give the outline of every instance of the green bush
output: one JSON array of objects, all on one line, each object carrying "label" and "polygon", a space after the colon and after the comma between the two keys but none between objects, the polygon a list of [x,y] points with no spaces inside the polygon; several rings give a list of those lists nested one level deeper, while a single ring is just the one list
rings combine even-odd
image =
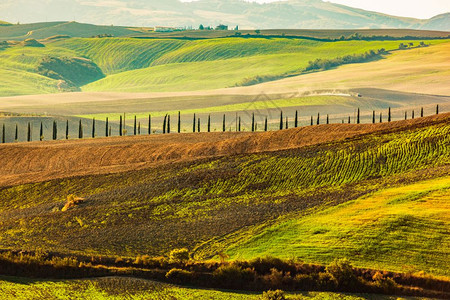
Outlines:
[{"label": "green bush", "polygon": [[264,300],[284,300],[286,299],[285,294],[282,290],[276,290],[274,291],[271,290],[264,292],[261,299]]},{"label": "green bush", "polygon": [[234,264],[229,265],[224,265],[220,267],[213,272],[213,276],[216,282],[221,286],[226,288],[241,289],[248,286],[248,284],[255,281],[256,275],[255,271],[249,268],[244,269]]},{"label": "green bush", "polygon": [[358,281],[356,276],[355,276],[353,268],[350,262],[346,259],[335,259],[326,269],[327,273],[331,275],[336,281],[339,287],[354,287]]},{"label": "green bush", "polygon": [[189,253],[188,249],[184,248],[180,248],[182,249],[175,249],[171,251],[169,255],[169,259],[171,263],[184,263],[188,261],[189,259]]},{"label": "green bush", "polygon": [[165,276],[167,279],[173,282],[178,283],[187,283],[191,281],[193,275],[192,272],[176,268],[173,268],[167,272]]}]

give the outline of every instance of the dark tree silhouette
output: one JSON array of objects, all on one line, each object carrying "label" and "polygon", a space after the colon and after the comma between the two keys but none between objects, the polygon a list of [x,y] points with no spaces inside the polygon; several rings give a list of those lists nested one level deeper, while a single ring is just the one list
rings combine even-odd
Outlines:
[{"label": "dark tree silhouette", "polygon": [[404,116],[405,114],[405,120],[407,120],[407,112],[406,110]]},{"label": "dark tree silhouette", "polygon": [[421,117],[425,116],[424,115],[423,111],[424,113],[423,108],[423,107],[421,107]]},{"label": "dark tree silhouette", "polygon": [[17,143],[18,139],[18,124],[16,124],[15,129],[15,140]]},{"label": "dark tree silhouette", "polygon": [[286,120],[285,129],[288,129],[289,127],[288,117],[286,115]]},{"label": "dark tree silhouette", "polygon": [[211,120],[210,115],[208,115],[207,130],[209,133],[211,130]]},{"label": "dark tree silhouette", "polygon": [[166,114],[163,121],[163,134],[167,133],[166,132],[167,117],[167,114]]},{"label": "dark tree silhouette", "polygon": [[267,132],[268,130],[268,122],[267,117],[266,115],[265,120],[264,131]]},{"label": "dark tree silhouette", "polygon": [[92,125],[92,138],[95,138],[95,130],[96,132],[95,123],[95,118],[93,118]]},{"label": "dark tree silhouette", "polygon": [[439,105],[437,105],[436,108],[436,114],[439,114]]},{"label": "dark tree silhouette", "polygon": [[238,126],[238,130],[240,133],[241,129],[241,118],[239,115]]},{"label": "dark tree silhouette", "polygon": [[178,111],[178,125],[177,132],[180,133],[181,131],[181,113],[182,112]]},{"label": "dark tree silhouette", "polygon": [[252,113],[252,126],[251,129],[253,133],[255,130],[255,120],[254,113]]},{"label": "dark tree silhouette", "polygon": [[57,138],[57,124],[55,120],[53,122],[53,140],[56,140]]},{"label": "dark tree silhouette", "polygon": [[120,119],[119,130],[119,135],[122,136],[123,134],[123,126],[122,122],[123,124],[122,119],[122,115],[120,115]]},{"label": "dark tree silhouette", "polygon": [[149,113],[148,122],[148,133],[150,136],[151,132],[151,116]]},{"label": "dark tree silhouette", "polygon": [[201,121],[199,117],[198,120],[198,124],[197,128],[198,126],[197,130],[200,134],[201,130]]},{"label": "dark tree silhouette", "polygon": [[283,113],[281,110],[280,115],[280,130],[284,129],[283,128]]},{"label": "dark tree silhouette", "polygon": [[5,126],[5,124],[3,124],[2,127],[2,143],[6,143],[6,134],[5,129],[6,131]]},{"label": "dark tree silhouette", "polygon": [[296,129],[298,126],[298,112],[296,109],[295,116],[294,125]]},{"label": "dark tree silhouette", "polygon": [[223,129],[222,127],[224,133],[226,130],[226,117],[224,113],[223,118],[223,125],[222,123],[223,127]]},{"label": "dark tree silhouette", "polygon": [[69,139],[69,122],[70,121],[66,120],[66,127],[65,136],[66,140]]},{"label": "dark tree silhouette", "polygon": [[40,126],[40,132],[39,137],[40,141],[43,141],[44,137],[43,128],[43,124],[41,121]]},{"label": "dark tree silhouette", "polygon": [[326,123],[327,124],[329,124],[329,114],[327,114]]},{"label": "dark tree silhouette", "polygon": [[373,110],[372,123],[375,124],[375,110]]},{"label": "dark tree silhouette", "polygon": [[196,120],[197,122],[196,118],[196,114],[194,112],[193,121],[193,131],[195,134],[196,130]]},{"label": "dark tree silhouette", "polygon": [[109,121],[107,116],[106,120],[105,131],[105,136],[108,137],[109,135],[108,128],[109,130]]},{"label": "dark tree silhouette", "polygon": [[382,112],[380,112],[379,121],[381,124],[382,122]]},{"label": "dark tree silhouette", "polygon": [[357,114],[357,124],[360,124],[360,110],[358,107]]},{"label": "dark tree silhouette", "polygon": [[348,124],[350,124],[351,123],[351,119],[349,115],[348,120]]},{"label": "dark tree silhouette", "polygon": [[167,122],[167,133],[170,133],[171,132],[170,121],[170,115],[168,115]]},{"label": "dark tree silhouette", "polygon": [[313,126],[313,116],[311,116],[311,120],[310,125]]},{"label": "dark tree silhouette", "polygon": [[316,124],[319,125],[320,123],[320,113],[317,114],[317,119]]},{"label": "dark tree silhouette", "polygon": [[412,110],[412,114],[411,118],[414,119],[415,117],[415,112],[416,111]]},{"label": "dark tree silhouette", "polygon": [[81,139],[83,138],[83,128],[81,118],[79,121],[79,132],[78,136],[80,140]]},{"label": "dark tree silhouette", "polygon": [[[32,141],[32,137],[31,126],[30,122],[28,122],[27,137],[27,141],[30,142]],[[56,123],[54,120],[54,124]]]},{"label": "dark tree silhouette", "polygon": [[137,118],[135,114],[134,119],[134,135],[137,135]]},{"label": "dark tree silhouette", "polygon": [[141,133],[141,122],[139,122],[138,125],[138,135],[142,134]]},{"label": "dark tree silhouette", "polygon": [[389,106],[388,113],[388,122],[391,122],[391,109]]}]

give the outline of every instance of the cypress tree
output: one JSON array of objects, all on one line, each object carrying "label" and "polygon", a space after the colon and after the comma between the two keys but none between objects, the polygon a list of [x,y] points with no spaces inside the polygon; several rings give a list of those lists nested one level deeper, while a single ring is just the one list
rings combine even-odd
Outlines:
[{"label": "cypress tree", "polygon": [[326,123],[327,124],[329,124],[329,114],[327,114]]},{"label": "cypress tree", "polygon": [[256,121],[255,123],[255,131],[257,131],[257,127],[258,123]]},{"label": "cypress tree", "polygon": [[193,121],[193,131],[195,134],[196,130],[196,115],[194,112]]},{"label": "cypress tree", "polygon": [[289,125],[288,127],[289,122],[288,124],[288,118],[286,115],[286,123],[285,128],[288,129]]},{"label": "cypress tree", "polygon": [[167,124],[167,133],[170,133],[170,128],[171,130],[170,125],[170,115],[168,115]]},{"label": "cypress tree", "polygon": [[436,114],[439,114],[439,105],[437,105],[436,108]]},{"label": "cypress tree", "polygon": [[123,135],[126,135],[127,132],[126,127],[126,115],[124,112],[123,121]]},{"label": "cypress tree", "polygon": [[167,133],[166,132],[166,128],[167,118],[167,113],[164,118],[163,125],[163,134]]},{"label": "cypress tree", "polygon": [[358,107],[357,114],[357,124],[360,124],[360,110]]},{"label": "cypress tree", "polygon": [[122,115],[120,115],[120,119],[119,130],[119,135],[122,136],[123,134],[123,130],[122,119]]},{"label": "cypress tree", "polygon": [[351,119],[349,115],[348,120],[348,124],[350,124],[351,123]]},{"label": "cypress tree", "polygon": [[391,122],[391,109],[389,106],[388,113],[388,122]]},{"label": "cypress tree", "polygon": [[5,143],[6,141],[6,135],[5,128],[5,124],[3,124],[2,127],[2,143]]},{"label": "cypress tree", "polygon": [[95,124],[95,118],[93,118],[92,125],[92,138],[95,138],[95,129],[96,131]]},{"label": "cypress tree", "polygon": [[267,132],[268,130],[268,124],[267,115],[265,118],[265,122],[264,131]]},{"label": "cypress tree", "polygon": [[177,132],[180,133],[181,131],[181,113],[179,110],[178,115],[178,128]]},{"label": "cypress tree", "polygon": [[380,117],[379,120],[381,124],[382,122],[382,112],[380,112]]},{"label": "cypress tree", "polygon": [[320,123],[320,113],[318,113],[317,118],[316,124],[319,125]]},{"label": "cypress tree", "polygon": [[112,126],[109,126],[109,136],[112,136]]},{"label": "cypress tree", "polygon": [[227,131],[226,130],[226,116],[227,115],[223,114],[223,132]]},{"label": "cypress tree", "polygon": [[283,113],[281,110],[280,119],[280,130],[284,129],[283,128]]},{"label": "cypress tree", "polygon": [[53,140],[56,140],[57,138],[57,124],[55,120],[53,122]]},{"label": "cypress tree", "polygon": [[40,135],[40,141],[43,141],[44,137],[43,130],[43,124],[41,121],[40,126],[40,132],[39,137]]},{"label": "cypress tree", "polygon": [[211,124],[210,115],[208,115],[207,130],[209,133],[211,129],[210,126]]},{"label": "cypress tree", "polygon": [[27,141],[30,142],[31,142],[32,138],[31,133],[31,126],[30,122],[28,122],[27,137]]},{"label": "cypress tree", "polygon": [[373,114],[372,123],[375,124],[375,111],[374,109]]},{"label": "cypress tree", "polygon": [[141,124],[139,121],[138,126],[138,135],[142,134],[141,133]]},{"label": "cypress tree", "polygon": [[295,116],[295,118],[294,125],[296,129],[298,126],[298,112],[296,109]]},{"label": "cypress tree", "polygon": [[79,139],[82,139],[83,137],[83,129],[81,119],[79,121],[79,136],[78,134]]},{"label": "cypress tree", "polygon": [[69,139],[69,122],[70,121],[66,120],[66,125],[65,136],[66,140]]},{"label": "cypress tree", "polygon": [[201,130],[201,127],[200,118],[198,118],[198,126],[197,130],[200,134]]},{"label": "cypress tree", "polygon": [[423,111],[423,107],[421,107],[421,117],[425,116],[424,115]]},{"label": "cypress tree", "polygon": [[310,125],[313,126],[313,116],[311,116],[311,120]]},{"label": "cypress tree", "polygon": [[19,141],[18,140],[18,124],[16,124],[15,131],[15,142]]},{"label": "cypress tree", "polygon": [[151,132],[151,116],[149,113],[148,124],[148,133],[150,136]]},{"label": "cypress tree", "polygon": [[239,115],[238,128],[239,133],[241,130],[241,118]]},{"label": "cypress tree", "polygon": [[344,124],[344,119],[342,119],[342,124]]},{"label": "cypress tree", "polygon": [[407,111],[405,111],[405,120],[407,120]]},{"label": "cypress tree", "polygon": [[252,127],[251,128],[253,133],[255,130],[255,122],[254,113],[252,113]]},{"label": "cypress tree", "polygon": [[134,135],[137,135],[137,118],[135,114],[134,119]]},{"label": "cypress tree", "polygon": [[416,111],[412,110],[412,119],[416,118],[415,117],[415,112]]},{"label": "cypress tree", "polygon": [[109,121],[107,116],[106,120],[105,131],[105,137],[108,137],[109,135],[109,131],[108,133],[109,127]]}]

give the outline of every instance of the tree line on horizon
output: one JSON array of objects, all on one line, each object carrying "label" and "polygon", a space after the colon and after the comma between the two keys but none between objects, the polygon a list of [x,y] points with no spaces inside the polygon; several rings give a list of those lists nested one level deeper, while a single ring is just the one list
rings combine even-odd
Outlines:
[{"label": "tree line on horizon", "polygon": [[[162,134],[168,134],[173,133],[171,125],[171,115],[167,113],[164,117],[162,127]],[[126,114],[119,116],[119,123],[118,136],[125,136],[129,133],[126,128]],[[281,109],[280,114],[278,130],[289,129],[289,117],[284,115]],[[192,121],[192,132],[202,132],[201,119],[194,113]],[[134,136],[142,134],[141,122],[134,115],[133,134]],[[241,117],[236,114],[235,123],[235,132],[245,131]],[[109,117],[106,116],[104,132],[106,137],[112,137],[112,127],[110,124]],[[372,112],[372,124],[383,122],[383,113],[381,112],[377,115],[375,109]],[[27,142],[32,142],[33,130],[30,122],[28,122],[26,128],[26,138]],[[81,118],[78,123],[78,139],[82,139],[86,137],[84,128]],[[52,140],[58,140],[58,124],[56,120],[53,120],[52,127]],[[322,124],[320,112],[316,117],[310,115],[310,126]],[[255,119],[254,111],[251,116],[251,132],[258,132],[258,123]],[[91,132],[90,137],[97,138],[97,132],[96,119],[93,118],[91,124]],[[152,116],[148,114],[147,135],[155,134],[156,130],[152,130]],[[176,132],[181,134],[181,111],[178,111],[177,120]],[[64,130],[64,138],[68,140],[70,138],[69,131],[69,121],[66,119]],[[39,141],[45,140],[43,123],[41,120],[39,130]],[[298,110],[296,110],[294,117],[294,128],[300,127]],[[2,128],[1,143],[6,143],[6,127],[4,122]],[[16,123],[14,130],[14,141],[18,143],[19,137],[19,127]],[[209,114],[206,123],[206,132],[211,132],[211,114]],[[354,123],[361,124],[361,112],[358,107]],[[226,118],[226,114],[223,114],[222,121],[222,132],[227,132]],[[268,118],[266,115],[263,122],[263,131],[269,131],[268,122]],[[391,107],[389,107],[387,114],[387,122],[391,122],[392,118]],[[352,124],[351,115],[346,119],[342,119],[342,123]],[[328,113],[323,124],[330,124],[330,118]],[[408,112],[404,111],[404,120],[408,120]],[[415,118],[415,111],[411,110],[411,119]],[[420,111],[420,117],[424,117],[423,106]],[[436,105],[436,109],[435,114],[439,114],[439,105]],[[230,126],[228,131],[233,131]]]}]

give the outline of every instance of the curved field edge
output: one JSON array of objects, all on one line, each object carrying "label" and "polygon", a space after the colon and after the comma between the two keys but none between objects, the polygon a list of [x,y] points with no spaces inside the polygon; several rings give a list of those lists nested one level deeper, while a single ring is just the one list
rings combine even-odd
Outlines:
[{"label": "curved field edge", "polygon": [[[36,299],[34,300],[59,299],[108,299],[112,300],[117,299],[183,299],[187,300],[204,299],[228,300],[261,299],[261,293],[257,293],[194,288],[182,287],[135,278],[119,277],[108,277],[93,279],[71,280],[36,280],[17,277],[12,277],[0,276],[0,291],[2,295],[2,299],[9,300]],[[287,299],[305,299],[356,300],[371,299],[375,300],[416,299],[411,297],[404,297],[380,295],[354,294],[326,292],[301,292],[299,293],[287,293]]]},{"label": "curved field edge", "polygon": [[253,229],[241,231],[203,245],[200,249],[202,254],[222,252],[227,253],[231,259],[249,259],[262,256],[274,256],[287,259],[294,257],[309,263],[328,263],[337,257],[350,259],[355,264],[370,268],[380,268],[393,271],[410,272],[424,271],[449,277],[450,239],[450,220],[449,216],[450,206],[450,175],[438,178],[380,190],[351,201],[329,208],[304,214],[293,214],[284,217],[267,226],[261,225]]}]

